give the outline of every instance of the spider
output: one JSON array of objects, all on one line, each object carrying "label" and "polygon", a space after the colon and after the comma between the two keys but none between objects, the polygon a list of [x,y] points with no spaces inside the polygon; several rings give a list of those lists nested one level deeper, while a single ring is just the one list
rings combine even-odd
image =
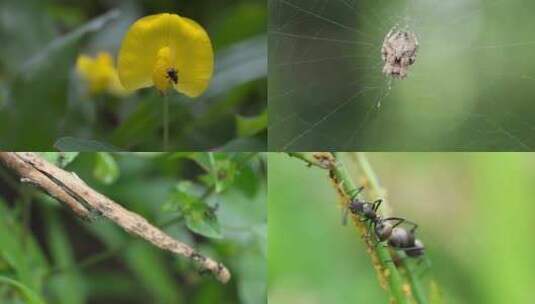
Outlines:
[{"label": "spider", "polygon": [[407,75],[409,66],[415,63],[418,46],[418,41],[415,33],[407,30],[398,30],[396,25],[394,26],[385,37],[381,50],[382,59],[385,63],[383,69],[383,73],[386,75],[396,79],[404,79]]}]

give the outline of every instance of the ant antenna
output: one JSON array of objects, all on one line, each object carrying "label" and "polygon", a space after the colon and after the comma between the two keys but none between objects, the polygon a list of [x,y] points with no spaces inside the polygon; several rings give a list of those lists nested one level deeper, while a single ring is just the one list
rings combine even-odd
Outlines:
[{"label": "ant antenna", "polygon": [[351,199],[352,200],[353,200],[364,190],[364,186],[359,187],[358,189],[354,189],[349,192],[351,193],[348,193]]}]

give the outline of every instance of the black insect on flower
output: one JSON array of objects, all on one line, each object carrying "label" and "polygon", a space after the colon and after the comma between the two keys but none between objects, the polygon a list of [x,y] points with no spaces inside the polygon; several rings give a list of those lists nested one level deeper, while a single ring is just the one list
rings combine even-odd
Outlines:
[{"label": "black insect on flower", "polygon": [[167,68],[166,75],[167,73],[166,77],[172,82],[176,85],[178,82],[178,74],[177,70],[173,68],[169,68],[168,70]]}]

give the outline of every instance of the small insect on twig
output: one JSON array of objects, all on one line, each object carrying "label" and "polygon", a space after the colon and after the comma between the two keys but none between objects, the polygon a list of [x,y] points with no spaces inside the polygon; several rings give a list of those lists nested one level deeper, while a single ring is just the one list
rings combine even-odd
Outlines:
[{"label": "small insect on twig", "polygon": [[[382,198],[372,202],[367,202],[358,199],[358,195],[365,187],[361,187],[351,194],[351,201],[345,210],[343,210],[343,223],[345,223],[348,212],[360,217],[360,221],[365,222],[368,226],[368,233],[373,232],[376,240],[376,245],[386,241],[391,248],[405,252],[407,256],[416,258],[423,255],[425,248],[422,241],[415,238],[415,233],[418,225],[406,219],[398,217],[390,217],[384,218],[377,213],[382,202]],[[412,226],[410,231],[400,226],[404,223]]]}]

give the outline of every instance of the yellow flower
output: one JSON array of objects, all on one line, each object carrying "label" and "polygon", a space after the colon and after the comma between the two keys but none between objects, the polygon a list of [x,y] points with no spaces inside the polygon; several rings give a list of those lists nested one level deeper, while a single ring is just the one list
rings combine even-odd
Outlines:
[{"label": "yellow flower", "polygon": [[98,94],[104,92],[108,92],[115,95],[122,96],[126,95],[128,93],[120,83],[116,70],[113,65],[113,60],[110,54],[106,52],[100,52],[94,59],[86,55],[80,55],[77,60],[76,67],[78,73],[88,82],[89,90],[92,94]]},{"label": "yellow flower", "polygon": [[204,29],[194,21],[174,14],[164,13],[144,17],[136,21],[129,29],[122,43],[118,58],[118,70],[121,83],[129,90],[133,90],[154,85],[162,93],[171,88],[191,97],[196,97],[203,93],[207,88],[213,72],[213,52],[210,39]]}]

